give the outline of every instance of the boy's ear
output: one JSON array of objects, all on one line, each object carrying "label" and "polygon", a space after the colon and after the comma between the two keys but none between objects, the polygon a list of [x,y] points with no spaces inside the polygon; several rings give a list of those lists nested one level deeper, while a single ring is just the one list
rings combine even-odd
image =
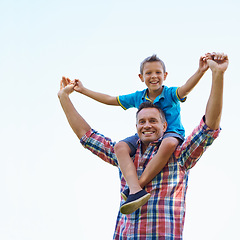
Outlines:
[{"label": "boy's ear", "polygon": [[168,73],[169,72],[165,72],[164,75],[164,80],[166,80]]},{"label": "boy's ear", "polygon": [[144,75],[140,74],[138,75],[142,82],[144,82],[143,76]]}]

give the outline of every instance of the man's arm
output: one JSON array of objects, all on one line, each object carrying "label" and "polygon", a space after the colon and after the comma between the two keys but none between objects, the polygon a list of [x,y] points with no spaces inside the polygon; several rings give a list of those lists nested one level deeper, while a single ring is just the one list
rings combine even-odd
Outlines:
[{"label": "man's arm", "polygon": [[74,90],[74,84],[67,78],[63,77],[60,84],[60,91],[58,92],[58,96],[62,107],[64,112],[71,127],[79,139],[81,139],[83,135],[85,135],[91,128],[89,125],[76,110],[71,101],[69,97],[69,96]]},{"label": "man's arm", "polygon": [[210,96],[207,105],[205,115],[205,120],[206,124],[210,129],[214,130],[219,128],[222,111],[223,97],[223,90],[224,74],[228,66],[229,60],[228,62],[228,57],[226,54],[220,53],[213,53],[207,55],[208,59],[207,60],[209,66],[212,72],[212,84]]},{"label": "man's arm", "polygon": [[112,96],[105,94],[93,91],[84,87],[81,81],[77,79],[75,79],[75,83],[74,90],[97,101],[104,104],[110,105],[119,106],[117,99],[117,97]]},{"label": "man's arm", "polygon": [[180,99],[182,99],[186,97],[193,89],[202,77],[207,70],[208,69],[208,65],[205,56],[201,56],[199,62],[199,67],[195,74],[189,78],[185,84],[178,88],[178,95]]},{"label": "man's arm", "polygon": [[202,119],[200,125],[194,129],[191,135],[189,135],[182,145],[177,147],[176,151],[174,153],[175,157],[178,159],[179,163],[187,169],[192,168],[197,162],[201,156],[205,151],[213,142],[217,137],[221,129],[219,129],[222,110],[223,94],[223,89],[224,73],[228,66],[228,59],[227,55],[223,54],[215,53],[207,54],[207,61],[212,72],[212,84],[211,91],[206,108],[205,114],[205,118]]},{"label": "man's arm", "polygon": [[63,77],[61,81],[60,90],[58,94],[59,99],[68,121],[71,127],[79,139],[82,145],[100,158],[109,163],[115,166],[119,166],[114,152],[114,142],[112,142],[110,138],[106,138],[101,134],[96,131],[91,129],[89,125],[76,110],[71,101],[69,96],[74,90],[74,83],[70,81],[70,79]]}]

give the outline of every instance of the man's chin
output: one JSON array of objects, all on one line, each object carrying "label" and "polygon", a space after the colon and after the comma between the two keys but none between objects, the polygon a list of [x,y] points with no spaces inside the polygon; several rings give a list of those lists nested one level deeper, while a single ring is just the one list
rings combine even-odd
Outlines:
[{"label": "man's chin", "polygon": [[142,139],[142,143],[143,142],[146,144],[148,144],[157,140],[159,139],[157,138],[152,136],[150,137],[145,137],[145,135]]}]

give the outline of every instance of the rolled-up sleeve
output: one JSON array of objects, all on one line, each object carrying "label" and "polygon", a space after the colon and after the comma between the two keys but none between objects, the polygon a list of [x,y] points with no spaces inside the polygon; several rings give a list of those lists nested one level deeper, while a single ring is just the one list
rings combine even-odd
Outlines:
[{"label": "rolled-up sleeve", "polygon": [[114,152],[114,148],[115,142],[112,142],[112,140],[99,133],[93,129],[91,129],[80,139],[80,143],[84,146],[83,147],[87,149],[100,158],[106,162],[111,164],[115,166],[118,166],[118,162],[116,156]]},{"label": "rolled-up sleeve", "polygon": [[216,130],[211,130],[205,123],[204,116],[200,123],[194,130],[186,139],[182,144],[182,145],[178,146],[174,154],[179,164],[187,170],[193,167],[198,161],[202,155],[218,136],[221,130],[220,128]]}]

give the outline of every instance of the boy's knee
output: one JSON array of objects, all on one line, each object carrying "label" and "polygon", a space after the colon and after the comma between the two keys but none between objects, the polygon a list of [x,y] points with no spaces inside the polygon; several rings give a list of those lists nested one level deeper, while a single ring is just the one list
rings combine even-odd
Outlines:
[{"label": "boy's knee", "polygon": [[126,143],[122,141],[121,141],[117,143],[116,144],[114,147],[115,152],[118,153],[123,151],[129,153],[130,153],[130,148],[127,143]]},{"label": "boy's knee", "polygon": [[166,138],[166,142],[168,149],[175,150],[175,149],[179,143],[179,140],[177,138],[171,137],[170,138]]}]

